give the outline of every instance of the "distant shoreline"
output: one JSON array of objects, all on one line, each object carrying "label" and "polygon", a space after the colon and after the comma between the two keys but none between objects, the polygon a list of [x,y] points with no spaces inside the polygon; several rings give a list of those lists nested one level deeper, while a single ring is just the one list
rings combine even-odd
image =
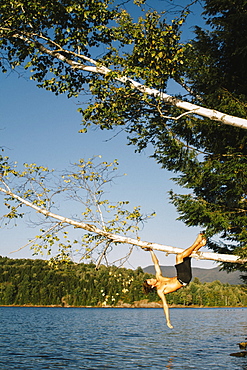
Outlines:
[{"label": "distant shoreline", "polygon": [[[149,302],[149,304],[128,304],[124,304],[113,306],[108,305],[104,306],[80,306],[58,305],[28,305],[30,304],[22,305],[0,305],[0,307],[21,307],[26,308],[24,307],[31,308],[101,308],[105,309],[110,308],[119,308],[117,309],[126,308],[162,308],[162,305],[156,302]],[[169,309],[176,308],[227,308],[247,308],[247,306],[206,306],[192,305],[188,306],[182,305],[169,305]]]}]

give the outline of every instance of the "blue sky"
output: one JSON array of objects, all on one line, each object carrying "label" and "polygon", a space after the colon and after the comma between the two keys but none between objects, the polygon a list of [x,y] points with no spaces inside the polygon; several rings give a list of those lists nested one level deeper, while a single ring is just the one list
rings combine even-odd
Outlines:
[{"label": "blue sky", "polygon": [[[116,158],[120,162],[119,171],[128,175],[116,180],[109,194],[108,198],[113,201],[122,200],[129,200],[132,206],[142,206],[144,213],[155,211],[157,215],[146,224],[140,235],[141,239],[173,246],[185,248],[193,242],[200,228],[186,228],[182,222],[175,220],[178,216],[174,208],[169,202],[167,191],[171,189],[177,189],[173,182],[168,179],[173,175],[160,168],[156,162],[148,156],[152,153],[147,150],[140,154],[134,153],[134,147],[127,146],[126,134],[122,133],[113,138],[113,132],[91,131],[86,134],[79,134],[81,117],[77,110],[78,99],[69,99],[65,96],[61,95],[57,97],[50,92],[37,88],[33,81],[29,81],[27,76],[21,77],[15,72],[0,76],[0,120],[1,144],[4,148],[4,154],[20,164],[27,163],[34,163],[61,170],[81,158],[87,159],[95,155],[101,155],[103,160],[111,161]],[[28,247],[11,255],[10,252],[19,248],[25,244],[36,235],[33,229],[21,222],[21,226],[1,229],[1,236],[0,255],[15,258],[27,258],[33,256]],[[151,264],[149,253],[136,248],[128,262],[124,266],[128,268],[140,266],[144,267]],[[158,256],[162,265],[173,265],[176,258],[172,255],[166,257],[164,253],[159,252]],[[118,245],[112,254],[112,260],[124,255],[127,249]],[[193,261],[193,265],[199,267],[216,267],[211,261]],[[1,214],[4,206],[0,202]],[[63,216],[70,217],[70,213]]]}]

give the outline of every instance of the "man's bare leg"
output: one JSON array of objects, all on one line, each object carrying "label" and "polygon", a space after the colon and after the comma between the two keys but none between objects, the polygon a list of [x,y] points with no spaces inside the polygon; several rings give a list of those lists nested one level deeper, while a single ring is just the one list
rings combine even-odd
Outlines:
[{"label": "man's bare leg", "polygon": [[193,253],[191,252],[199,250],[202,246],[204,246],[206,243],[206,239],[202,233],[199,233],[194,243],[190,247],[186,249],[182,252],[176,256],[176,264],[182,263],[184,259],[184,258],[188,257]]}]

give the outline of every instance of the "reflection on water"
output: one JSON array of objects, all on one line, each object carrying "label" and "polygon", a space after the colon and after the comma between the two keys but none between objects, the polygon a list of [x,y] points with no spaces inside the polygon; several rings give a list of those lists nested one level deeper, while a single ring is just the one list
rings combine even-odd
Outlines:
[{"label": "reflection on water", "polygon": [[178,369],[247,370],[247,358],[239,358],[231,357],[230,353],[238,351],[237,343],[243,341],[247,335],[247,309],[171,309],[171,319],[175,329],[169,329],[166,325],[163,311],[159,309],[57,308],[32,308],[0,307],[1,321],[0,369],[37,370],[42,369],[62,369],[66,370],[81,369],[95,370],[100,369]]},{"label": "reflection on water", "polygon": [[173,364],[173,357],[172,357],[168,359],[168,362],[166,366],[167,369],[174,369]]}]

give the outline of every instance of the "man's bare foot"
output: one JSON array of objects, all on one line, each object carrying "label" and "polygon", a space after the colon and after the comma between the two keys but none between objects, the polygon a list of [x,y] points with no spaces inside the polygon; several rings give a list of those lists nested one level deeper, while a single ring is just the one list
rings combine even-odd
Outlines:
[{"label": "man's bare foot", "polygon": [[204,238],[204,234],[200,233],[199,233],[194,243],[193,242],[193,246],[196,246],[200,244]]},{"label": "man's bare foot", "polygon": [[207,241],[206,237],[202,234],[198,234],[201,235],[201,239],[198,243],[194,249],[195,252],[199,252],[197,251],[202,247],[206,245]]},{"label": "man's bare foot", "polygon": [[172,329],[173,327],[171,323],[169,322],[167,322],[167,326]]}]

